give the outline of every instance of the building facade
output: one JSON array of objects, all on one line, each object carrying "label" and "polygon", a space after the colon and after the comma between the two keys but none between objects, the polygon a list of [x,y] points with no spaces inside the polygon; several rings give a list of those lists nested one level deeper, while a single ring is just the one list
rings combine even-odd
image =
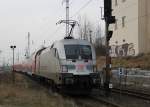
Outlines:
[{"label": "building facade", "polygon": [[142,53],[149,53],[150,51],[150,5],[150,0],[112,0],[113,14],[115,17],[116,15],[116,23],[110,27],[114,32],[112,37],[110,41],[111,51],[110,49],[111,56],[115,57],[120,56],[135,56]]}]

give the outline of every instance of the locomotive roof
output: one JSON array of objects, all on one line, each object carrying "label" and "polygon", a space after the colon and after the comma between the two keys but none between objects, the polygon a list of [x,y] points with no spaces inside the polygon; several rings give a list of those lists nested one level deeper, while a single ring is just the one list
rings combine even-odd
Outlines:
[{"label": "locomotive roof", "polygon": [[64,46],[65,45],[75,45],[73,44],[77,45],[75,44],[80,45],[87,45],[92,46],[91,48],[92,50],[93,55],[92,53],[93,57],[93,59],[95,59],[94,46],[93,48],[92,44],[86,40],[76,39],[64,39],[59,41],[58,41],[53,44],[52,47],[57,49],[59,54],[59,57],[62,59],[66,59],[65,51]]},{"label": "locomotive roof", "polygon": [[95,58],[96,56],[95,55],[94,48],[91,43],[86,40],[74,39],[64,39],[62,40],[54,42],[50,47],[49,45],[49,47],[38,50],[33,56],[32,58],[34,58],[39,55],[43,53],[43,52],[47,52],[51,50],[49,49],[56,48],[59,54],[59,58],[64,59],[66,59],[65,51],[64,46],[65,45],[69,44],[68,45],[74,44],[77,45],[75,44],[80,45],[87,45],[91,46],[92,52],[93,54],[92,55],[93,59],[97,59]]},{"label": "locomotive roof", "polygon": [[86,40],[76,39],[62,39],[64,40],[57,41],[56,44],[63,44],[61,45],[70,44],[76,44],[87,45],[91,45],[91,43]]}]

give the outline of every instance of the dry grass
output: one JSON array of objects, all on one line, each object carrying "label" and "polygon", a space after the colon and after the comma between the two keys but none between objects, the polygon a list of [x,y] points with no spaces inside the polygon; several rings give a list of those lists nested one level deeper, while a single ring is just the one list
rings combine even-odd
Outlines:
[{"label": "dry grass", "polygon": [[120,65],[124,67],[131,68],[137,68],[146,69],[150,69],[150,54],[146,54],[144,55],[140,55],[135,57],[131,57],[117,58],[113,58],[112,62],[114,67],[116,67]]},{"label": "dry grass", "polygon": [[70,99],[65,99],[60,95],[52,93],[48,93],[48,90],[39,85],[32,81],[28,79],[28,78],[18,74],[15,74],[15,84],[12,84],[12,79],[10,74],[8,73],[4,74],[0,74],[0,107],[76,107],[74,102]]},{"label": "dry grass", "polygon": [[97,58],[97,63],[98,69],[100,69],[106,66],[105,65],[106,60],[105,56],[100,56],[98,57]]},{"label": "dry grass", "polygon": [[[119,67],[120,66],[128,68],[138,68],[150,70],[150,54],[144,54],[134,57],[126,57],[116,58],[112,58],[112,67]],[[97,58],[97,64],[99,68],[100,68],[104,67],[105,63],[105,57],[103,56],[101,56]]]}]

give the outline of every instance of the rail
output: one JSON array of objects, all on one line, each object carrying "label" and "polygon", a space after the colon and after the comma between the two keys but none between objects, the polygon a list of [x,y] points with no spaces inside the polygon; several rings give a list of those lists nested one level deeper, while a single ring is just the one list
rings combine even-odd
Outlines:
[{"label": "rail", "polygon": [[115,93],[118,93],[127,95],[132,96],[138,98],[144,99],[145,100],[149,100],[150,102],[150,93],[145,93],[131,90],[127,89],[123,89],[113,88],[111,91]]},{"label": "rail", "polygon": [[108,99],[101,97],[91,95],[90,97],[89,95],[90,98],[96,101],[101,102],[109,106],[110,107],[110,106],[113,107],[122,107],[122,106],[113,102],[108,100]]}]

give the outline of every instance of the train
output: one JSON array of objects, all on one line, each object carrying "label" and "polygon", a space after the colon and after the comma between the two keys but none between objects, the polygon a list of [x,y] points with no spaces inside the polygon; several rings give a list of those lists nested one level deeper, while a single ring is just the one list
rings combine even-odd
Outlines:
[{"label": "train", "polygon": [[20,72],[25,73],[34,77],[38,77],[45,81],[46,80],[53,88],[67,92],[72,92],[89,93],[95,88],[99,88],[100,86],[100,76],[98,71],[97,73],[96,60],[96,55],[94,47],[91,43],[86,40],[76,39],[69,38],[68,40],[67,38],[54,42],[51,46],[45,47],[44,47],[33,53],[30,58],[25,60],[23,63],[14,65],[14,68],[16,72]]}]

